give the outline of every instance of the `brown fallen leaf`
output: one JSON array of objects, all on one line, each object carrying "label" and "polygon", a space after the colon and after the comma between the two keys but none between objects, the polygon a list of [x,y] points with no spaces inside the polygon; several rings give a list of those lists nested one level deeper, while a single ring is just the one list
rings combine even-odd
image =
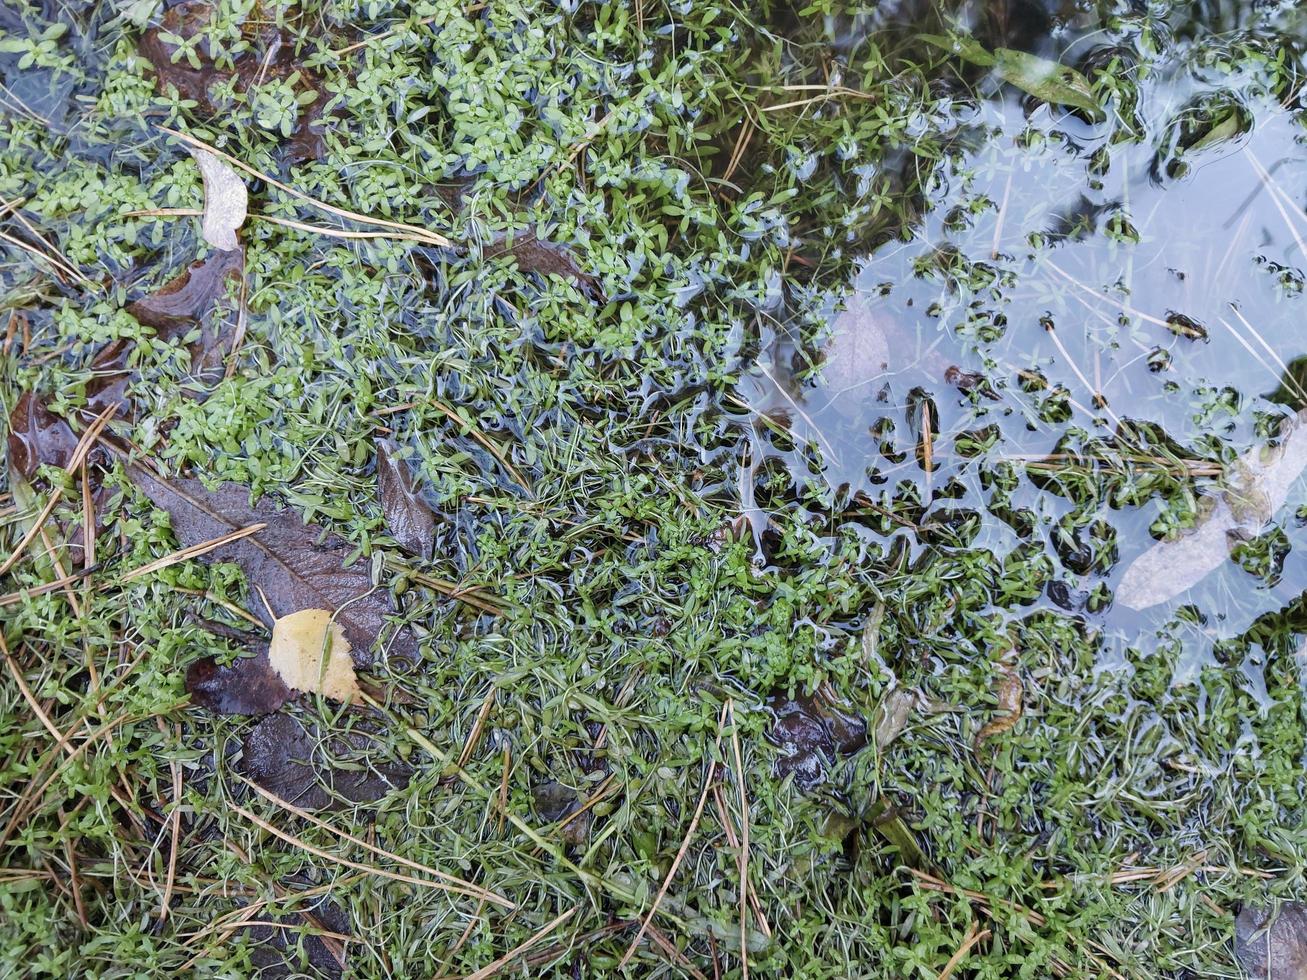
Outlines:
[{"label": "brown fallen leaf", "polygon": [[202,234],[206,241],[219,250],[229,252],[239,248],[237,233],[246,219],[248,207],[248,192],[242,179],[219,157],[203,149],[190,146],[190,151],[201,171],[204,191],[204,206],[202,220]]},{"label": "brown fallen leaf", "polygon": [[228,66],[220,67],[207,37],[214,6],[200,0],[190,0],[171,6],[163,15],[160,25],[145,32],[137,49],[153,69],[157,87],[162,93],[174,88],[180,98],[195,102],[201,110],[211,113],[226,107],[216,99],[224,83],[231,83],[231,90],[243,94],[262,85],[289,83],[297,98],[297,116],[288,133],[291,163],[321,158],[325,152],[321,115],[330,96],[317,73],[304,63],[300,44],[290,32],[276,28],[270,18],[250,18],[242,32],[249,48]]},{"label": "brown fallen leaf", "polygon": [[187,672],[185,687],[191,698],[191,703],[219,714],[262,715],[276,711],[292,696],[292,692],[269,664],[268,654],[264,652],[254,657],[237,659],[228,666],[221,666],[212,658],[205,658],[192,664]]},{"label": "brown fallen leaf", "polygon": [[1022,716],[1024,690],[1019,674],[1009,664],[1000,664],[997,688],[997,713],[993,719],[980,728],[975,737],[974,746],[976,750],[988,739],[1008,731],[1014,727]]},{"label": "brown fallen leaf", "polygon": [[[326,980],[340,980],[348,963],[341,940],[314,933],[325,930],[341,935],[351,934],[350,917],[340,906],[323,897],[303,911],[279,915],[263,911],[255,918],[268,925],[249,925],[242,930],[249,939],[251,946],[250,958],[260,980],[274,980],[306,976],[300,955],[307,959],[308,975]],[[293,896],[294,891],[287,891],[286,895]]]},{"label": "brown fallen leaf", "polygon": [[1250,977],[1259,980],[1307,980],[1307,903],[1285,902],[1276,910],[1253,906],[1243,906],[1235,920],[1235,952]]},{"label": "brown fallen leaf", "polygon": [[1287,421],[1275,449],[1258,448],[1242,455],[1230,471],[1227,487],[1194,529],[1176,539],[1159,542],[1137,557],[1128,567],[1115,593],[1117,601],[1132,609],[1140,610],[1165,602],[1190,589],[1227,560],[1234,541],[1258,535],[1287,501],[1289,491],[1307,466],[1307,409]]},{"label": "brown fallen leaf", "polygon": [[[334,612],[338,623],[353,650],[355,663],[365,666],[370,660],[370,649],[377,638],[387,632],[387,619],[396,612],[388,591],[373,586],[367,563],[344,566],[355,547],[339,536],[302,522],[293,511],[280,509],[266,498],[250,506],[247,489],[228,483],[211,492],[195,479],[163,480],[136,463],[128,467],[129,477],[146,496],[171,516],[173,532],[184,547],[211,541],[258,522],[268,526],[257,533],[230,542],[201,556],[199,561],[231,561],[241,565],[250,584],[261,589],[275,619],[305,609],[325,609]],[[389,640],[391,653],[412,660],[417,654],[417,639],[408,627],[400,627]]]},{"label": "brown fallen leaf", "polygon": [[267,656],[270,667],[290,689],[310,693],[318,693],[335,700],[349,702],[360,693],[350,654],[350,645],[340,625],[334,621],[330,611],[321,609],[305,609],[277,619],[274,624]]},{"label": "brown fallen leaf", "polygon": [[[139,53],[153,66],[158,87],[162,90],[172,87],[182,99],[195,102],[208,111],[214,108],[209,96],[211,84],[230,79],[233,73],[217,68],[214,62],[215,54],[205,34],[213,11],[207,2],[181,2],[165,11],[160,26],[146,31],[139,44]],[[193,44],[195,63],[169,39],[170,35]]]},{"label": "brown fallen leaf", "polygon": [[387,529],[402,549],[425,560],[431,556],[435,530],[435,516],[431,509],[413,487],[412,472],[407,462],[395,458],[396,445],[388,440],[377,440],[377,467],[380,504]]},{"label": "brown fallen leaf", "polygon": [[507,236],[501,236],[490,245],[486,253],[486,258],[490,259],[508,255],[513,257],[522,272],[546,277],[550,275],[571,279],[587,290],[598,292],[596,280],[577,265],[570,251],[562,246],[539,240],[532,232],[517,234],[510,242]]},{"label": "brown fallen leaf", "polygon": [[[244,252],[238,248],[231,251],[218,251],[194,263],[154,293],[128,305],[127,311],[140,322],[155,329],[160,340],[174,342],[189,334],[197,325],[201,328],[198,337],[186,346],[191,360],[191,374],[201,386],[212,386],[223,380],[226,360],[235,335],[234,318],[215,315],[220,306],[227,300],[229,284],[238,283],[244,274]],[[97,356],[97,362],[110,360],[111,346]],[[127,351],[112,359],[125,365]],[[203,391],[191,393],[202,400],[206,395]]]},{"label": "brown fallen leaf", "polygon": [[7,448],[10,470],[29,482],[34,478],[40,465],[64,468],[71,458],[79,440],[65,420],[48,409],[43,400],[35,392],[29,391],[21,395],[10,414]]},{"label": "brown fallen leaf", "polygon": [[286,801],[308,810],[336,808],[346,803],[363,803],[378,800],[392,789],[405,787],[412,774],[407,767],[395,764],[358,766],[358,758],[367,753],[382,736],[371,738],[356,729],[348,736],[336,739],[324,737],[316,728],[308,730],[297,720],[284,713],[274,713],[260,720],[244,738],[239,769],[260,786]]},{"label": "brown fallen leaf", "polygon": [[867,744],[867,725],[862,719],[818,693],[791,697],[779,692],[769,699],[768,705],[775,719],[767,737],[781,751],[775,767],[781,779],[793,772],[796,786],[806,791],[814,789],[825,777],[828,760],[857,752]]},{"label": "brown fallen leaf", "polygon": [[[197,325],[201,328],[198,337],[187,345],[192,375],[201,386],[212,386],[224,378],[226,357],[234,339],[235,329],[232,318],[216,315],[228,296],[229,285],[239,283],[244,274],[244,252],[238,247],[228,251],[217,251],[193,263],[155,292],[128,304],[127,311],[141,323],[154,329],[158,339],[171,343],[186,337]],[[112,404],[122,405],[124,414],[130,411],[128,390],[134,376],[130,363],[136,343],[121,337],[100,349],[91,364],[92,377],[84,389],[88,410],[97,414]],[[202,401],[209,393],[203,387],[190,393]]]},{"label": "brown fallen leaf", "polygon": [[214,252],[204,259],[196,261],[155,292],[129,304],[126,310],[141,323],[154,328],[166,339],[172,339],[208,318],[220,300],[226,298],[229,281],[238,281],[244,266],[244,255],[240,249]]}]

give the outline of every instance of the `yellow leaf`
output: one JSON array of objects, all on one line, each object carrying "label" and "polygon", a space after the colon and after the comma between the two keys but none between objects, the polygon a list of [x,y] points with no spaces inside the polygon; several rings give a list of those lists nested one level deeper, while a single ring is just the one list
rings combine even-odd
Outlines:
[{"label": "yellow leaf", "polygon": [[333,620],[331,611],[319,609],[305,609],[275,620],[268,652],[269,663],[287,686],[295,690],[321,694],[338,701],[350,701],[359,691],[350,654],[350,646],[341,627]]}]

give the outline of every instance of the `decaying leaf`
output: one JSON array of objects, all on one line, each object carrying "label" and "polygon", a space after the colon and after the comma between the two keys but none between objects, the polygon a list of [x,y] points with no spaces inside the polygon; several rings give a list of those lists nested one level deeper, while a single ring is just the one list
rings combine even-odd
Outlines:
[{"label": "decaying leaf", "polygon": [[190,150],[202,174],[204,191],[204,205],[202,221],[202,232],[205,239],[216,248],[223,251],[232,251],[240,248],[236,232],[246,220],[248,205],[248,194],[244,182],[226,162],[214,154],[192,146]]},{"label": "decaying leaf", "polygon": [[[170,343],[183,339],[199,327],[198,334],[187,345],[191,375],[200,387],[191,391],[192,396],[201,400],[208,396],[207,388],[223,379],[225,363],[235,332],[234,318],[214,315],[228,299],[229,286],[240,281],[244,274],[244,252],[237,247],[227,251],[217,251],[192,264],[155,292],[128,304],[126,310],[143,325],[153,328],[158,339]],[[121,414],[130,414],[129,388],[134,376],[130,361],[137,344],[131,339],[120,338],[99,349],[90,366],[92,375],[84,390],[87,411],[98,414],[113,404],[122,406]]]},{"label": "decaying leaf", "polygon": [[154,293],[127,305],[127,311],[140,322],[157,330],[168,339],[207,319],[218,303],[226,297],[229,281],[238,280],[243,270],[244,260],[243,251],[220,251],[194,263]]},{"label": "decaying leaf", "polygon": [[[246,926],[242,931],[251,941],[251,962],[257,970],[259,980],[278,980],[306,976],[300,957],[301,948],[310,968],[308,975],[326,980],[338,980],[343,977],[347,961],[347,948],[341,940],[323,935],[324,931],[344,935],[351,933],[350,917],[341,907],[324,896],[298,911],[278,916],[263,910],[256,918],[266,924]],[[306,881],[302,887],[306,890],[311,884]]]},{"label": "decaying leaf", "polygon": [[290,689],[310,693],[318,693],[335,700],[348,702],[360,693],[350,655],[350,645],[341,628],[333,619],[331,611],[320,609],[305,609],[277,619],[274,624],[268,652],[268,662],[272,669]]},{"label": "decaying leaf", "polygon": [[830,340],[825,350],[822,366],[822,376],[828,390],[838,393],[859,389],[866,393],[869,385],[888,371],[891,362],[890,343],[885,314],[875,309],[865,296],[857,295],[851,298],[849,308],[837,316],[832,324]]},{"label": "decaying leaf", "polygon": [[542,823],[551,824],[565,820],[569,821],[559,829],[564,842],[575,845],[584,843],[589,831],[590,815],[589,811],[578,816],[572,817],[581,808],[581,802],[576,792],[567,786],[555,780],[546,780],[530,787],[536,816]]},{"label": "decaying leaf", "polygon": [[187,671],[186,688],[192,703],[219,714],[264,715],[277,710],[292,696],[292,692],[269,664],[269,655],[265,652],[253,657],[241,658],[226,666],[221,666],[211,657],[194,662]]},{"label": "decaying leaf", "polygon": [[[235,331],[234,318],[214,315],[228,298],[229,285],[239,282],[244,273],[244,253],[239,247],[229,251],[218,251],[192,264],[155,292],[129,304],[125,309],[141,323],[154,329],[158,339],[171,343],[190,335],[196,326],[200,328],[198,335],[187,345],[191,374],[201,386],[212,386],[224,377],[226,359]],[[97,413],[115,402],[128,408],[128,389],[133,377],[130,360],[136,345],[133,341],[121,338],[101,348],[91,364],[93,376],[85,388],[88,409]],[[192,391],[194,397],[201,399],[207,396],[207,390]]]},{"label": "decaying leaf", "polygon": [[21,395],[10,414],[7,449],[10,469],[30,483],[41,464],[62,468],[70,461],[79,439],[65,420],[48,409],[42,399],[34,392],[28,391]]},{"label": "decaying leaf", "polygon": [[[352,648],[355,662],[363,666],[370,661],[369,651],[377,637],[386,632],[386,619],[396,611],[387,590],[374,588],[366,562],[344,566],[354,549],[347,541],[316,526],[304,524],[293,511],[279,509],[266,498],[251,507],[246,488],[226,483],[210,493],[197,479],[163,480],[136,464],[127,471],[142,492],[171,516],[173,532],[184,547],[210,541],[255,523],[267,523],[263,530],[210,551],[199,559],[206,562],[229,561],[241,565],[250,584],[263,590],[274,617],[283,617],[304,609],[326,609],[335,613],[335,618]],[[401,627],[389,642],[393,654],[409,659],[417,655],[416,639],[410,630]]]},{"label": "decaying leaf", "polygon": [[138,51],[152,66],[159,91],[175,90],[180,98],[196,103],[206,113],[224,108],[216,101],[226,82],[232,91],[246,93],[265,85],[289,84],[297,97],[297,113],[292,123],[286,124],[292,162],[321,158],[325,150],[321,129],[321,116],[329,97],[319,76],[304,64],[303,48],[289,32],[275,28],[275,18],[259,17],[246,22],[244,33],[248,48],[229,66],[219,66],[207,36],[214,6],[201,0],[186,0],[167,9],[159,26],[144,33]]},{"label": "decaying leaf", "polygon": [[796,785],[805,791],[813,789],[824,779],[828,761],[860,750],[867,744],[867,727],[864,721],[850,712],[832,704],[819,694],[791,697],[778,693],[768,700],[775,720],[767,737],[781,750],[776,765],[778,775],[783,778],[793,772]]},{"label": "decaying leaf", "polygon": [[1017,724],[1023,714],[1023,699],[1024,689],[1018,672],[1008,664],[1001,664],[998,668],[999,673],[996,692],[998,704],[994,718],[979,729],[975,737],[974,744],[978,750],[984,741],[1010,730]]},{"label": "decaying leaf", "polygon": [[1006,82],[1045,102],[1079,109],[1095,122],[1105,119],[1106,115],[1087,79],[1074,69],[1017,49],[997,48],[992,53],[974,39],[923,34],[920,39],[980,67],[990,68]]},{"label": "decaying leaf", "polygon": [[531,232],[516,235],[511,241],[502,236],[490,245],[486,254],[487,259],[511,254],[521,271],[546,277],[552,274],[571,279],[584,288],[595,290],[597,286],[593,277],[583,272],[575,262],[569,250],[562,246],[540,240]]},{"label": "decaying leaf", "polygon": [[414,490],[411,469],[406,461],[395,458],[396,445],[388,440],[377,440],[377,467],[380,504],[387,529],[400,547],[412,554],[425,559],[431,556],[435,530],[435,516],[420,494]]},{"label": "decaying leaf", "polygon": [[1300,902],[1286,902],[1274,911],[1264,907],[1244,906],[1235,918],[1235,947],[1238,958],[1250,977],[1259,980],[1307,980],[1307,904]]},{"label": "decaying leaf", "polygon": [[256,724],[243,741],[240,770],[259,785],[285,800],[306,809],[315,810],[338,807],[347,803],[373,802],[394,788],[406,786],[412,770],[396,764],[373,764],[365,761],[376,741],[355,729],[348,737],[324,738],[317,730],[306,730],[298,720],[283,712],[266,716]]},{"label": "decaying leaf", "polygon": [[[143,35],[139,47],[140,54],[153,66],[160,90],[175,89],[180,98],[197,103],[208,111],[213,109],[209,94],[209,85],[232,77],[230,73],[218,69],[214,63],[214,53],[205,35],[212,12],[207,2],[182,2],[168,8],[159,27],[149,30]],[[170,41],[170,37],[192,42],[194,46],[194,60]]]},{"label": "decaying leaf", "polygon": [[1135,559],[1127,569],[1116,591],[1116,599],[1129,608],[1140,610],[1165,602],[1193,587],[1228,559],[1233,540],[1257,535],[1286,502],[1292,486],[1307,466],[1307,425],[1302,424],[1307,411],[1287,422],[1275,449],[1254,449],[1240,458],[1231,471],[1226,490],[1192,531],[1176,539],[1157,543]]},{"label": "decaying leaf", "polygon": [[903,731],[919,699],[916,691],[898,687],[884,695],[873,716],[871,730],[876,747],[883,752]]}]

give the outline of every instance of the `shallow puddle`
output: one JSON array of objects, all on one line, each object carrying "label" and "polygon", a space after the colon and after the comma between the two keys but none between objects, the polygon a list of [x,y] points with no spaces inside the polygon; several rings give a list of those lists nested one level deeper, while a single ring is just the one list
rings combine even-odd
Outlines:
[{"label": "shallow puddle", "polygon": [[[866,257],[848,291],[831,297],[825,324],[816,330],[779,304],[758,314],[761,353],[740,386],[752,414],[742,473],[742,506],[759,532],[768,519],[756,488],[780,461],[800,484],[822,487],[837,506],[868,499],[888,509],[907,494],[918,528],[961,511],[989,512],[966,545],[1004,556],[1033,535],[1057,569],[1041,602],[1080,613],[1099,585],[1115,588],[1132,561],[1176,526],[1166,518],[1164,494],[1182,510],[1202,509],[1201,493],[1218,496],[1237,455],[1267,444],[1305,401],[1299,360],[1307,351],[1300,324],[1307,170],[1301,121],[1270,98],[1218,81],[1204,84],[1180,63],[1141,86],[1137,123],[1146,133],[1138,143],[1113,143],[1114,127],[1020,101],[1007,90],[973,108],[959,107],[952,123],[960,151],[940,167],[932,182],[927,213],[909,241],[892,243]],[[1289,540],[1272,573],[1253,576],[1231,560],[1174,599],[1139,613],[1099,593],[1087,612],[1104,632],[1102,663],[1111,665],[1131,644],[1148,648],[1184,602],[1186,667],[1211,662],[1213,642],[1240,634],[1261,614],[1284,608],[1301,596],[1307,544],[1294,517],[1302,498],[1299,487],[1276,521]],[[993,473],[1022,475],[996,494]]]}]

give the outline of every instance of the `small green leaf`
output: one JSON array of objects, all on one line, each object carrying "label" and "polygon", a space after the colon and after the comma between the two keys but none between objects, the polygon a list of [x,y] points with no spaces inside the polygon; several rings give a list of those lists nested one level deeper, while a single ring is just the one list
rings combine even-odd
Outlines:
[{"label": "small green leaf", "polygon": [[977,66],[991,68],[1004,81],[1043,101],[1082,110],[1096,123],[1107,117],[1087,79],[1077,70],[1026,52],[1007,48],[997,48],[991,53],[972,38],[953,38],[937,35],[922,35],[921,40],[952,53]]},{"label": "small green leaf", "polygon": [[1244,123],[1238,112],[1232,111],[1223,118],[1217,122],[1190,145],[1189,150],[1194,151],[1200,151],[1238,137],[1244,132]]}]

